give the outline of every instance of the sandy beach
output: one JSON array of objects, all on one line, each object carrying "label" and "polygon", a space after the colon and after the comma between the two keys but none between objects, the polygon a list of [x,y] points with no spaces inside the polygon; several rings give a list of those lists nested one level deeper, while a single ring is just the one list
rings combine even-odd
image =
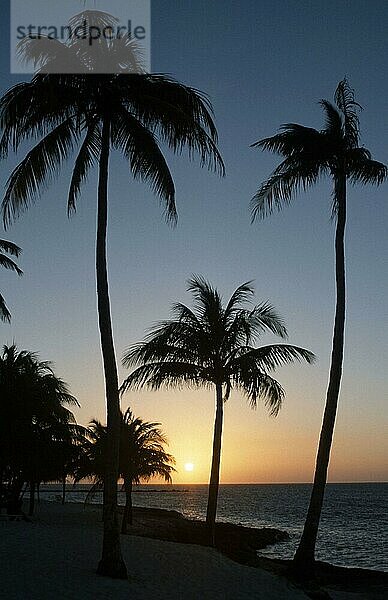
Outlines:
[{"label": "sandy beach", "polygon": [[[337,600],[384,600],[387,596],[387,578],[382,574],[354,569],[344,570],[347,575],[340,574],[341,582],[335,582],[329,571],[324,585],[305,588],[307,593],[293,585],[283,576],[281,568],[270,573],[262,560],[264,568],[247,566],[236,562],[215,549],[195,544],[181,543],[144,537],[144,529],[135,525],[144,522],[145,516],[140,513],[133,529],[137,534],[121,536],[123,553],[129,574],[128,581],[118,581],[96,575],[95,571],[100,555],[102,536],[101,511],[99,507],[71,503],[64,505],[42,501],[37,507],[36,514],[31,522],[0,520],[0,597],[9,600],[101,600],[105,599],[130,600],[272,600],[318,598]],[[151,534],[160,535],[161,529],[156,532],[155,523],[166,518],[158,515],[157,511],[148,517],[148,525],[153,522]]]},{"label": "sandy beach", "polygon": [[116,581],[97,576],[94,572],[99,558],[102,535],[102,528],[99,509],[73,504],[40,503],[33,523],[0,521],[0,546],[1,597],[10,600],[49,600],[104,599],[159,600],[176,599],[199,600],[245,600],[259,598],[270,600],[288,599],[293,600],[308,598],[303,592],[294,588],[284,579],[263,570],[237,564],[213,549],[195,545],[170,542],[135,536],[122,536],[122,547],[129,574],[129,581]]}]

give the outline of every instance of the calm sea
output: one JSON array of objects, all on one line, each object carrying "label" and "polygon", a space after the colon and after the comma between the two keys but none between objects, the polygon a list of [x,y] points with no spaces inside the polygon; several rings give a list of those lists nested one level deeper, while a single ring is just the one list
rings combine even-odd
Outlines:
[{"label": "calm sea", "polygon": [[[329,484],[327,488],[317,549],[317,558],[334,564],[367,568],[388,571],[388,483],[365,483],[359,484]],[[309,484],[243,484],[239,485],[220,485],[217,520],[258,527],[273,527],[288,531],[290,539],[267,548],[260,553],[266,556],[285,558],[292,557],[302,530],[311,488]],[[133,505],[176,510],[191,518],[204,518],[206,511],[207,485],[148,485],[135,488]],[[84,501],[86,486],[68,486],[67,500],[77,502]],[[57,485],[43,487],[41,493],[42,499],[58,500],[60,491]],[[97,494],[92,502],[101,503],[101,495]],[[119,504],[124,504],[124,495],[119,492]]]}]

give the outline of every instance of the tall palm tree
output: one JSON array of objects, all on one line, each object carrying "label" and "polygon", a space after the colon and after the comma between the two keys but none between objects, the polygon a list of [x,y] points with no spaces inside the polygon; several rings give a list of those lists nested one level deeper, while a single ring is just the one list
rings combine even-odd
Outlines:
[{"label": "tall palm tree", "polygon": [[[0,239],[0,266],[10,270],[15,271],[18,275],[22,275],[22,271],[13,260],[5,254],[9,254],[18,258],[22,250],[15,244],[11,242],[4,240]],[[7,307],[3,296],[0,293],[0,320],[9,322],[11,318],[11,315]]]},{"label": "tall palm tree", "polygon": [[301,189],[305,190],[317,182],[321,176],[329,175],[333,182],[333,200],[332,215],[336,220],[335,250],[336,306],[330,372],[324,414],[317,455],[314,481],[310,503],[302,537],[294,559],[294,565],[297,570],[312,569],[314,562],[315,548],[325,488],[336,415],[342,371],[345,317],[345,254],[344,249],[347,203],[347,182],[379,185],[386,179],[388,171],[385,165],[372,159],[369,151],[359,145],[359,123],[358,112],[360,108],[346,79],[338,84],[334,97],[335,105],[325,100],[320,101],[326,120],[324,129],[320,131],[293,123],[284,125],[280,133],[255,143],[256,147],[274,152],[284,157],[269,179],[262,184],[253,200],[253,218],[262,218],[290,203],[295,194]]},{"label": "tall palm tree", "polygon": [[[224,166],[216,145],[217,133],[213,120],[211,104],[205,95],[164,75],[151,75],[132,71],[137,64],[132,41],[125,36],[119,39],[99,41],[97,46],[89,49],[84,40],[77,40],[65,45],[55,40],[25,40],[20,49],[26,58],[42,66],[30,82],[18,84],[8,91],[0,102],[0,127],[2,131],[0,155],[6,156],[10,149],[17,151],[21,143],[39,137],[40,141],[32,148],[10,176],[2,206],[3,218],[6,225],[32,202],[76,147],[80,146],[74,165],[68,197],[68,212],[74,212],[81,187],[93,166],[98,167],[96,270],[98,315],[105,381],[109,448],[104,489],[104,532],[102,557],[97,570],[100,574],[122,578],[126,578],[126,568],[121,556],[117,510],[117,477],[120,423],[120,412],[117,369],[113,338],[107,272],[106,239],[107,234],[109,161],[112,149],[118,151],[127,159],[134,178],[148,182],[163,204],[167,220],[175,222],[177,218],[174,183],[159,143],[164,143],[174,152],[179,153],[187,146],[190,155],[199,154],[201,165],[213,168],[223,174]],[[111,23],[109,16],[99,12],[85,11],[73,19],[73,30],[76,23],[105,27]],[[109,67],[108,74],[95,74],[102,59]]]},{"label": "tall palm tree", "polygon": [[[172,479],[171,475],[175,470],[173,466],[175,462],[173,456],[167,453],[164,448],[167,443],[167,439],[160,428],[160,423],[146,422],[139,418],[135,418],[129,408],[122,416],[120,442],[119,470],[118,477],[122,479],[126,498],[126,502],[123,515],[121,533],[126,533],[128,524],[132,525],[132,494],[133,484],[138,484],[143,481],[147,481],[156,476],[162,477],[167,483],[171,483]],[[85,446],[85,451],[76,474],[76,481],[91,476],[93,480],[93,486],[90,492],[92,494],[101,487],[103,481],[104,465],[106,454],[107,428],[97,420],[92,420],[87,431],[90,441]]]},{"label": "tall palm tree", "polygon": [[217,290],[201,277],[194,277],[188,281],[188,290],[194,295],[194,310],[179,302],[172,306],[173,319],[160,323],[149,331],[146,340],[130,347],[124,354],[123,364],[128,367],[138,366],[122,384],[121,391],[146,386],[156,391],[163,385],[174,387],[185,385],[195,387],[214,387],[216,394],[216,410],[213,443],[213,449],[206,519],[209,530],[209,541],[214,544],[220,468],[224,402],[229,398],[232,388],[236,388],[247,397],[253,409],[262,398],[272,414],[277,415],[285,394],[282,387],[269,373],[281,365],[304,359],[310,364],[315,356],[305,349],[286,344],[279,344],[254,347],[255,340],[264,332],[270,332],[284,339],[288,335],[283,321],[269,303],[264,303],[248,308],[244,305],[252,297],[254,290],[250,282],[243,284],[236,289],[226,306]]}]

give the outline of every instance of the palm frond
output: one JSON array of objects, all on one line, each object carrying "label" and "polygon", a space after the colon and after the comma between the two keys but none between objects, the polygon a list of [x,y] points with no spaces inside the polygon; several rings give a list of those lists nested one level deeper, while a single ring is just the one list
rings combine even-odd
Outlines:
[{"label": "palm frond", "polygon": [[388,178],[388,169],[386,165],[377,161],[372,160],[370,152],[364,148],[352,148],[347,153],[347,174],[353,184],[357,183],[379,185],[383,183]]},{"label": "palm frond", "polygon": [[236,311],[241,310],[241,303],[249,302],[254,294],[253,281],[248,281],[238,287],[233,293],[229,300],[224,312],[225,323],[232,317],[233,317]]},{"label": "palm frond", "polygon": [[263,219],[270,215],[276,210],[280,212],[284,206],[289,205],[291,201],[301,189],[305,191],[314,184],[316,183],[322,170],[322,165],[318,163],[314,163],[309,165],[301,163],[300,165],[290,166],[290,162],[287,158],[279,166],[269,179],[263,183],[251,201],[252,219],[252,223],[256,218]]},{"label": "palm frond", "polygon": [[231,378],[234,384],[248,399],[252,408],[256,408],[259,400],[263,400],[270,412],[271,416],[276,416],[281,408],[285,393],[281,385],[274,379],[266,373],[256,369],[254,372],[242,368],[235,374]]},{"label": "palm frond", "polygon": [[343,136],[343,122],[340,113],[336,107],[328,101],[323,99],[318,103],[323,107],[325,114],[325,130],[321,133],[327,134],[334,138],[338,141],[341,141],[341,137]]},{"label": "palm frond", "polygon": [[193,327],[197,329],[203,329],[202,324],[197,316],[194,311],[182,303],[177,302],[172,304],[171,309],[172,314],[176,316],[177,320],[180,322],[184,322],[189,324]]},{"label": "palm frond", "polygon": [[6,305],[4,297],[0,294],[0,320],[4,322],[8,322],[9,323],[11,319],[11,315]]},{"label": "palm frond", "polygon": [[283,124],[280,128],[281,132],[271,137],[260,140],[250,146],[255,147],[265,150],[287,157],[297,154],[304,154],[313,153],[315,154],[321,143],[321,133],[315,129],[307,127],[294,123]]},{"label": "palm frond", "polygon": [[18,258],[22,252],[21,248],[15,244],[9,241],[0,239],[0,250]]},{"label": "palm frond", "polygon": [[184,85],[165,75],[121,75],[119,81],[122,87],[123,101],[128,105],[128,110],[146,126],[156,130],[160,136],[174,152],[181,153],[185,147],[189,150],[189,158],[193,158],[197,153],[200,157],[201,166],[206,166],[216,171],[222,176],[225,172],[224,164],[217,146],[217,132],[213,119],[211,104],[207,96],[198,90]]},{"label": "palm frond", "polygon": [[1,253],[0,254],[0,266],[6,269],[11,270],[15,272],[20,276],[24,273],[23,272],[12,259]]},{"label": "palm frond", "polygon": [[223,317],[222,298],[218,290],[211,285],[204,277],[198,275],[194,275],[188,280],[187,291],[191,292],[194,298],[194,305],[202,321],[206,326],[211,328],[215,332],[222,324]]},{"label": "palm frond", "polygon": [[350,147],[357,147],[359,140],[359,130],[360,126],[358,112],[363,108],[354,100],[354,90],[350,87],[346,78],[344,78],[338,85],[334,96],[335,102],[344,116],[344,135]]},{"label": "palm frond", "polygon": [[5,194],[2,204],[3,221],[6,227],[35,200],[41,189],[58,171],[63,160],[67,159],[74,145],[75,140],[78,134],[74,127],[73,120],[69,119],[57,127],[44,138],[29,152],[21,163],[16,167],[7,181]]},{"label": "palm frond", "polygon": [[1,133],[0,144],[0,158],[5,158],[11,148],[16,153],[22,142],[26,140],[45,136],[56,127],[75,114],[75,108],[76,98],[75,89],[67,79],[65,86],[59,77],[35,75],[29,83],[18,84],[10,89],[0,100],[0,129]]},{"label": "palm frond", "polygon": [[303,348],[286,344],[276,344],[253,348],[241,348],[239,353],[232,358],[229,364],[229,369],[233,372],[237,372],[240,367],[244,368],[259,369],[264,372],[276,370],[278,367],[293,363],[296,361],[300,362],[303,360],[310,364],[314,363],[316,357],[313,353]]},{"label": "palm frond", "polygon": [[68,216],[76,211],[76,204],[80,194],[82,184],[86,181],[89,171],[96,163],[98,161],[101,145],[101,132],[95,119],[89,126],[85,137],[78,154],[74,166],[69,190],[67,210],[68,208]]},{"label": "palm frond", "polygon": [[283,318],[279,315],[274,307],[268,302],[264,302],[254,307],[254,308],[249,315],[249,321],[253,330],[255,331],[257,336],[261,332],[268,331],[280,337],[285,338],[287,337],[287,330]]},{"label": "palm frond", "polygon": [[165,321],[157,324],[149,330],[144,341],[133,345],[126,350],[123,356],[123,365],[129,367],[149,362],[169,360],[188,362],[194,362],[203,357],[206,353],[208,342],[208,335],[200,328],[194,327],[189,323],[180,320],[178,321]]},{"label": "palm frond", "polygon": [[154,191],[164,203],[166,219],[175,223],[177,219],[175,200],[175,186],[170,171],[154,135],[135,118],[126,111],[122,111],[117,117],[117,121],[114,121],[112,129],[112,143],[114,147],[122,152],[129,161],[131,170],[134,178],[149,182]]},{"label": "palm frond", "polygon": [[13,256],[19,257],[22,250],[20,247],[13,243],[5,240],[0,240],[0,266],[6,269],[11,270],[15,272],[20,276],[24,273],[13,260],[6,256],[3,252],[7,252]]},{"label": "palm frond", "polygon": [[111,14],[105,11],[99,10],[93,10],[85,9],[70,18],[68,23],[72,30],[76,29],[78,27],[84,27],[88,28],[94,26],[98,28],[102,31],[106,28],[114,27],[119,22],[117,18]]},{"label": "palm frond", "polygon": [[34,70],[40,74],[53,72],[54,73],[80,73],[82,66],[76,52],[72,52],[66,44],[54,38],[42,35],[35,37],[26,36],[18,43],[17,50],[17,54],[22,64],[27,64],[32,63]]},{"label": "palm frond", "polygon": [[139,389],[142,387],[147,387],[152,390],[157,390],[164,386],[167,388],[181,388],[184,386],[191,386],[196,387],[203,383],[201,377],[201,368],[197,365],[189,363],[168,361],[164,362],[150,363],[139,367],[126,378],[120,387],[121,395],[130,389]]}]

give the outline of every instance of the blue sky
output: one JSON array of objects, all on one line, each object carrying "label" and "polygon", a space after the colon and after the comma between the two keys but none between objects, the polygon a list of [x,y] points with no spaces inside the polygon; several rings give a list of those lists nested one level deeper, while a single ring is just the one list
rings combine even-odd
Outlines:
[{"label": "blue sky", "polygon": [[[323,125],[320,98],[332,100],[337,81],[347,76],[364,111],[361,115],[361,141],[379,161],[387,163],[387,4],[382,1],[291,1],[195,2],[152,1],[152,68],[209,93],[213,103],[227,175],[223,180],[181,157],[167,155],[176,184],[179,224],[174,230],[164,223],[158,202],[147,187],[133,182],[123,159],[114,155],[111,164],[109,232],[109,270],[115,339],[118,358],[129,344],[142,338],[145,329],[159,319],[166,317],[172,300],[191,301],[185,292],[187,278],[193,273],[203,274],[227,296],[241,282],[254,279],[258,301],[270,299],[287,321],[291,342],[312,349],[320,359],[315,367],[283,368],[277,375],[288,393],[284,408],[276,420],[268,418],[263,408],[254,415],[236,393],[227,406],[224,451],[224,481],[259,480],[310,481],[323,407],[330,353],[334,304],[334,225],[330,220],[331,187],[329,180],[297,198],[291,207],[261,223],[250,224],[249,200],[276,164],[277,158],[249,147],[254,141],[274,133],[282,122],[296,122],[319,128]],[[40,352],[42,359],[51,359],[80,401],[79,420],[86,424],[91,417],[104,418],[104,398],[95,302],[94,259],[96,177],[91,175],[74,218],[66,218],[66,197],[70,168],[67,164],[57,182],[3,235],[22,246],[23,279],[2,270],[0,284],[13,316],[12,325],[1,325],[0,341]],[[388,478],[385,406],[387,399],[386,357],[388,353],[387,319],[388,185],[350,188],[347,245],[348,305],[344,375],[332,467],[332,480],[368,480]],[[213,414],[213,397],[206,392],[144,394],[126,397],[140,417],[163,422],[174,453],[191,461],[190,452],[202,452],[190,438],[190,424],[195,423],[205,449],[210,445]],[[242,476],[227,465],[241,436],[249,442],[250,469]],[[9,75],[7,39],[2,38],[0,92],[19,80]],[[15,162],[14,157],[1,165],[1,186]],[[268,462],[266,469],[253,458],[258,455]]]}]

